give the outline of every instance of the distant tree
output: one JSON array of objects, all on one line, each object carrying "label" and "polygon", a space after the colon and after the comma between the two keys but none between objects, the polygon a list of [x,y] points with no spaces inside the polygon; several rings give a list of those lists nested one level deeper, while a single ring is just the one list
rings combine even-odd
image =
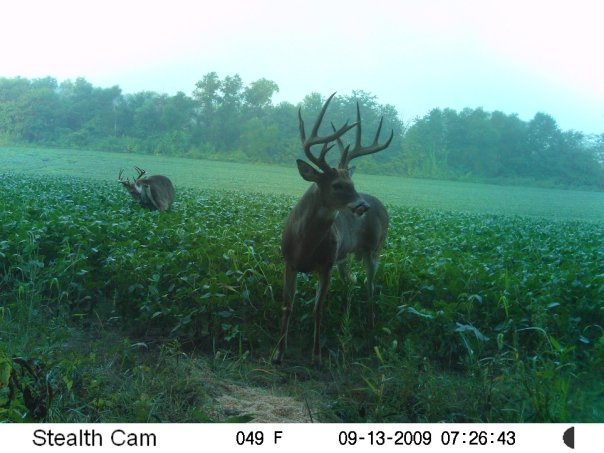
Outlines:
[{"label": "distant tree", "polygon": [[308,116],[308,118],[314,118],[318,113],[321,109],[325,100],[321,94],[317,92],[312,92],[305,96],[299,106],[303,111],[303,115],[304,117]]},{"label": "distant tree", "polygon": [[14,133],[23,140],[29,143],[47,143],[56,138],[57,126],[57,115],[59,111],[59,100],[56,92],[57,86],[57,81],[53,78],[36,79],[31,82],[28,88],[15,102],[13,106],[15,109],[13,117],[14,124],[13,129]]},{"label": "distant tree", "polygon": [[244,97],[246,107],[256,115],[257,115],[266,110],[272,105],[272,97],[279,92],[279,86],[274,82],[264,78],[251,82],[249,86],[245,88],[243,95]]},{"label": "distant tree", "polygon": [[407,175],[414,176],[442,177],[448,173],[449,166],[448,125],[447,117],[451,117],[454,112],[444,112],[439,109],[433,109],[425,116],[416,120],[409,128],[403,139],[403,169]]},{"label": "distant tree", "polygon": [[275,125],[267,124],[257,117],[253,117],[246,121],[242,129],[240,140],[240,148],[252,161],[273,162],[277,162],[281,160],[278,136],[278,130]]},{"label": "distant tree", "polygon": [[595,186],[604,187],[604,168],[599,164],[597,156],[587,143],[587,139],[582,133],[575,131],[566,131],[561,134],[561,146],[554,162],[556,173],[553,179],[569,186]]},{"label": "distant tree", "polygon": [[488,177],[498,176],[499,166],[498,155],[496,146],[499,140],[498,134],[490,120],[490,115],[481,108],[473,109],[466,108],[457,115],[454,122],[454,128],[449,124],[448,136],[449,162],[453,170],[460,174]]},{"label": "distant tree", "polygon": [[234,76],[226,76],[221,83],[221,91],[220,102],[216,111],[215,116],[211,121],[213,130],[212,135],[216,143],[216,148],[225,151],[233,150],[241,132],[241,125],[242,119],[241,115],[243,83],[239,75],[235,74]]},{"label": "distant tree", "polygon": [[184,93],[182,92],[177,92],[174,96],[165,98],[164,107],[161,114],[161,120],[166,130],[185,131],[190,131],[193,124],[193,120],[195,111],[195,102]]},{"label": "distant tree", "polygon": [[194,99],[196,100],[200,109],[204,115],[208,116],[213,114],[217,108],[220,102],[220,91],[222,84],[216,72],[210,72],[203,76],[201,80],[197,82],[193,94]]},{"label": "distant tree", "polygon": [[62,125],[71,132],[79,130],[94,117],[93,109],[91,108],[94,86],[81,77],[74,81],[66,80],[60,84],[59,90],[62,106],[62,114],[63,118]]},{"label": "distant tree", "polygon": [[5,78],[0,78],[0,135],[7,140],[22,141],[22,132],[25,127],[24,122],[24,116],[23,101],[30,90],[31,86],[31,82],[26,79],[18,77],[13,79]]},{"label": "distant tree", "polygon": [[526,123],[519,119],[517,115],[507,115],[501,112],[496,111],[491,114],[491,123],[493,127],[498,133],[498,141],[497,145],[498,159],[500,163],[500,175],[506,177],[527,177],[531,172],[527,142],[527,127]]},{"label": "distant tree", "polygon": [[109,88],[97,88],[82,78],[78,78],[73,82],[69,80],[62,82],[58,89],[61,107],[60,114],[61,141],[78,146],[87,146],[101,139],[118,134],[118,116],[117,107],[122,99],[121,89],[116,86]]},{"label": "distant tree", "polygon": [[527,132],[527,144],[530,154],[530,163],[533,169],[535,176],[547,178],[551,177],[555,170],[552,165],[554,161],[555,153],[558,152],[561,142],[561,133],[555,120],[549,115],[542,113],[537,113],[533,119],[528,123]]},{"label": "distant tree", "polygon": [[604,133],[599,134],[595,134],[591,135],[586,138],[586,143],[587,147],[591,150],[591,153],[595,156],[596,160],[600,165],[604,166]]},{"label": "distant tree", "polygon": [[264,123],[276,129],[277,135],[273,144],[274,150],[271,154],[271,161],[277,163],[282,163],[293,164],[295,158],[300,157],[301,149],[299,135],[297,111],[297,107],[288,102],[282,102],[270,109],[267,115],[263,120]]},{"label": "distant tree", "polygon": [[216,72],[210,72],[203,76],[201,80],[196,83],[196,87],[192,94],[196,104],[197,113],[196,117],[197,123],[197,129],[195,136],[203,143],[215,143],[217,139],[216,132],[213,127],[216,117],[215,115],[220,105],[221,101],[220,91],[222,84],[221,80]]}]

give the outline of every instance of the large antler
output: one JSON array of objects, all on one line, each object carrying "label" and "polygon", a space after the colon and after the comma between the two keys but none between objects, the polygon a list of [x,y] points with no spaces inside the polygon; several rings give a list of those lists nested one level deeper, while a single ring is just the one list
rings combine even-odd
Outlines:
[{"label": "large antler", "polygon": [[[392,129],[390,136],[386,142],[382,144],[378,143],[383,121],[383,116],[381,117],[373,143],[369,146],[365,147],[361,146],[361,138],[362,132],[360,112],[359,104],[357,101],[357,120],[355,124],[357,127],[355,141],[355,147],[349,152],[350,145],[344,147],[338,135],[337,141],[341,154],[339,168],[346,169],[352,160],[360,156],[376,153],[388,147],[393,139],[394,132]],[[335,125],[331,127],[335,130]]]},{"label": "large antler", "polygon": [[123,174],[123,169],[120,169],[118,176],[118,182],[119,182],[126,186],[130,186],[131,183],[130,183],[128,178],[127,177],[125,181],[122,176]]},{"label": "large antler", "polygon": [[[336,93],[334,92],[325,102],[317,118],[311,131],[310,137],[306,137],[304,122],[301,113],[301,107],[298,112],[300,134],[304,152],[308,159],[318,167],[325,172],[330,172],[331,168],[325,160],[326,154],[333,146],[328,144],[335,140],[339,140],[342,135],[357,125],[356,123],[349,125],[347,121],[339,130],[334,129],[334,133],[323,137],[318,136],[318,131],[328,106],[330,102]],[[311,153],[311,147],[318,144],[322,144],[323,146],[318,157]]]},{"label": "large antler", "polygon": [[136,179],[137,180],[139,179],[146,174],[146,171],[142,169],[137,166],[134,166],[135,169],[138,173],[138,175]]}]

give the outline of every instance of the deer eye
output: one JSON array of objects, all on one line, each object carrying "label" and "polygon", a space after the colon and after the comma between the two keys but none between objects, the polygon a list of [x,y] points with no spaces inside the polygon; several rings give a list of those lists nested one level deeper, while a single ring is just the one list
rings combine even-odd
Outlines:
[{"label": "deer eye", "polygon": [[337,183],[333,183],[332,186],[333,190],[338,191],[344,190],[343,189],[344,187],[342,183],[336,182]]}]

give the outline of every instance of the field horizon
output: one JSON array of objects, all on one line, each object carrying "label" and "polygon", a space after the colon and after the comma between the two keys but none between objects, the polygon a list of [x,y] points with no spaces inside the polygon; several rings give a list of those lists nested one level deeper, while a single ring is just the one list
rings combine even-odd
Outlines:
[{"label": "field horizon", "polygon": [[[100,151],[42,148],[0,147],[1,172],[15,172],[28,175],[72,176],[105,181],[116,181],[119,170],[123,168],[127,177],[134,174],[133,166],[137,165],[147,170],[149,174],[164,174],[172,179],[176,187],[199,189],[224,190],[240,190],[248,192],[301,196],[309,185],[299,177],[292,158],[292,167],[259,163],[247,163]],[[574,220],[594,222],[604,221],[604,192],[508,185],[365,174],[357,173],[354,178],[357,190],[375,195],[388,205],[460,212],[500,215],[516,215],[561,220]]]}]

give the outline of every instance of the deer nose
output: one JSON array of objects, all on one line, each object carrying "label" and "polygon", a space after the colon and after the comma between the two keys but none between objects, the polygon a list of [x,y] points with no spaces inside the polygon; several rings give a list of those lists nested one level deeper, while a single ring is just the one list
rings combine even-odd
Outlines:
[{"label": "deer nose", "polygon": [[359,216],[363,215],[370,207],[368,203],[366,201],[362,200],[355,206],[351,208],[353,212],[354,213]]}]

